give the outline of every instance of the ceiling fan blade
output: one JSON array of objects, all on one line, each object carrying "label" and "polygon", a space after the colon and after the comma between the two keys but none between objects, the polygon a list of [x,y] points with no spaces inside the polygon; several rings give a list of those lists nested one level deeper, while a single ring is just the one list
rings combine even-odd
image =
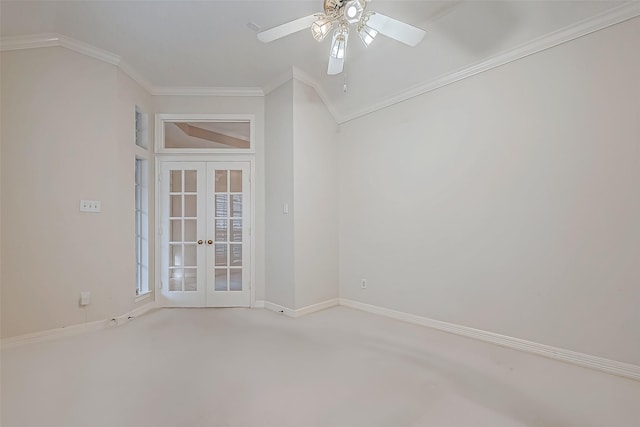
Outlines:
[{"label": "ceiling fan blade", "polygon": [[330,55],[329,60],[327,72],[328,75],[335,75],[340,74],[343,70],[344,62],[344,58],[335,58]]},{"label": "ceiling fan blade", "polygon": [[286,23],[261,32],[257,34],[258,39],[264,43],[267,43],[305,29],[310,28],[311,24],[317,19],[317,15],[310,15]]},{"label": "ceiling fan blade", "polygon": [[412,47],[416,46],[422,40],[426,33],[424,30],[403,22],[397,20],[376,12],[370,15],[367,21],[367,25],[382,34]]}]

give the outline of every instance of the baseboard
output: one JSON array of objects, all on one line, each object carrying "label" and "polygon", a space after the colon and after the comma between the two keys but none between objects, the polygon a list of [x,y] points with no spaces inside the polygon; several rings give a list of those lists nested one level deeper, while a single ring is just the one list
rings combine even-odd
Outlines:
[{"label": "baseboard", "polygon": [[295,318],[299,317],[331,307],[336,306],[340,304],[340,301],[338,298],[332,299],[298,309],[292,309],[267,301],[256,301],[253,307],[257,307],[261,306],[269,310],[287,315],[287,316]]},{"label": "baseboard", "polygon": [[529,341],[481,330],[397,311],[381,307],[341,298],[340,305],[419,325],[476,339],[505,347],[522,351],[577,365],[636,380],[640,380],[640,366],[617,361]]},{"label": "baseboard", "polygon": [[340,304],[339,298],[329,300],[325,301],[308,306],[295,310],[295,317],[299,317],[332,307],[337,306]]},{"label": "baseboard", "polygon": [[278,313],[284,314],[290,317],[296,317],[295,314],[295,310],[286,307],[267,301],[261,301],[264,308]]},{"label": "baseboard", "polygon": [[75,335],[90,331],[94,331],[123,325],[134,319],[155,308],[155,303],[151,302],[135,309],[123,315],[114,318],[95,321],[48,330],[0,339],[0,345],[3,349],[15,347],[25,344],[30,343],[42,342]]}]

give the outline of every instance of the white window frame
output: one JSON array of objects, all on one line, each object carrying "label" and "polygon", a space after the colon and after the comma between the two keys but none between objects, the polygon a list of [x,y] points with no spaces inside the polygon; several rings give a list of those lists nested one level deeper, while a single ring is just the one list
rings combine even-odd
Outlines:
[{"label": "white window frame", "polygon": [[135,260],[136,266],[135,289],[135,302],[141,301],[150,297],[153,290],[150,283],[150,258],[149,253],[150,249],[149,216],[149,169],[150,165],[149,152],[148,116],[139,106],[135,106],[135,171],[134,186],[135,190],[134,203],[135,239]]},{"label": "white window frame", "polygon": [[143,111],[140,107],[136,105],[135,108],[135,145],[145,150],[149,149],[148,124],[148,114]]},{"label": "white window frame", "polygon": [[[255,115],[251,114],[155,114],[155,152],[162,154],[255,154],[255,130],[254,126],[255,120]],[[249,148],[169,148],[165,148],[164,143],[164,134],[165,122],[248,122],[250,129]]]}]

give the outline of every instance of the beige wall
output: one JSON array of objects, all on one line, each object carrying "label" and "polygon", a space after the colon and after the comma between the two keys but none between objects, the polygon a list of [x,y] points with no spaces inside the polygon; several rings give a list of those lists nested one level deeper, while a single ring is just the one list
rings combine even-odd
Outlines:
[{"label": "beige wall", "polygon": [[[335,137],[336,123],[313,88],[293,78],[266,96],[267,173],[267,301],[292,309],[298,309],[338,297],[338,237],[337,182],[337,165]],[[288,204],[288,213],[284,213],[283,206]]]},{"label": "beige wall", "polygon": [[[294,219],[295,213],[293,195],[293,82],[289,81],[270,93],[265,97],[266,173],[266,278],[267,284],[265,300],[289,308],[294,308]],[[286,203],[289,208],[289,214],[283,214],[283,207]]]},{"label": "beige wall", "polygon": [[295,246],[295,309],[338,298],[338,179],[336,133],[337,124],[313,88],[297,80],[293,80],[293,170],[294,174],[293,185],[295,205],[295,222],[294,226]]},{"label": "beige wall", "polygon": [[[135,304],[134,186],[134,161],[136,154],[148,157],[150,214],[149,233],[151,246],[149,263],[150,289],[155,288],[154,246],[154,189],[153,120],[155,112],[170,113],[255,114],[256,177],[254,189],[256,204],[256,300],[264,299],[264,99],[260,97],[230,97],[152,96],[116,67],[60,47],[2,52],[2,270],[2,338],[119,316],[153,300],[153,296]],[[136,104],[149,114],[149,151],[142,150],[134,145],[135,126],[134,114]],[[79,199],[102,200],[102,212],[98,214],[79,213]],[[86,290],[92,293],[92,303],[84,309],[78,306],[79,293]]]},{"label": "beige wall", "polygon": [[[114,66],[62,48],[61,47],[2,52],[2,338],[122,315],[135,307],[135,266],[133,201],[134,157],[133,123],[135,102],[149,106],[149,98]],[[102,200],[102,212],[98,214],[79,213],[79,199]],[[92,292],[92,303],[84,309],[78,305],[79,293],[84,290]]]},{"label": "beige wall", "polygon": [[[340,277],[342,297],[431,318],[630,363],[640,364],[640,342],[638,338],[640,285],[640,18],[636,18],[437,90],[343,125],[339,134],[340,182]],[[360,290],[360,278],[368,278],[368,289]]]}]

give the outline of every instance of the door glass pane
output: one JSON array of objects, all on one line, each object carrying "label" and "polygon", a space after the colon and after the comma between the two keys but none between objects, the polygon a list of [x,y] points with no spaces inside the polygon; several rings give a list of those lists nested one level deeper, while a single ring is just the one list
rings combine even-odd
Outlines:
[{"label": "door glass pane", "polygon": [[184,268],[184,291],[197,291],[197,270],[194,268]]},{"label": "door glass pane", "polygon": [[170,223],[170,233],[169,240],[172,242],[181,242],[182,240],[182,221],[180,220],[171,220]]},{"label": "door glass pane", "polygon": [[215,265],[218,266],[227,266],[227,244],[215,244]]},{"label": "door glass pane", "polygon": [[230,247],[231,254],[230,261],[230,265],[233,266],[242,266],[242,245],[240,244],[231,244]]},{"label": "door glass pane", "polygon": [[184,196],[185,202],[185,208],[184,206],[185,213],[184,217],[196,217],[197,215],[197,206],[196,195],[186,195]]},{"label": "door glass pane", "polygon": [[230,173],[230,192],[242,192],[242,170],[231,170]]},{"label": "door glass pane", "polygon": [[182,283],[183,273],[182,269],[169,269],[169,291],[182,291]]},{"label": "door glass pane", "polygon": [[[164,292],[175,292],[175,297],[182,292],[191,292],[192,298],[199,287],[206,286],[202,291],[231,292],[246,292],[243,282],[244,264],[244,240],[244,191],[249,191],[243,184],[245,170],[217,169],[213,170],[207,165],[209,179],[214,179],[214,194],[206,194],[198,193],[198,174],[202,172],[201,166],[189,166],[194,170],[170,170],[169,195],[169,218],[165,219],[163,229],[168,226],[164,239],[168,254],[168,264],[165,268],[168,273],[168,282]],[[197,283],[199,267],[204,270],[213,269],[213,283]],[[198,218],[198,204],[206,201],[213,202],[213,212],[207,212],[207,218]],[[213,253],[207,244],[197,245],[198,239],[209,239],[214,238]],[[198,264],[199,260],[205,253],[209,255],[204,266]],[[209,224],[203,229],[198,229],[198,221],[204,221],[199,225]],[[199,195],[214,198],[198,200]],[[200,211],[204,210],[204,205],[200,205]],[[214,229],[211,234],[212,225]]]},{"label": "door glass pane", "polygon": [[185,170],[184,173],[185,188],[184,189],[185,192],[196,192],[197,190],[197,171],[193,170]]},{"label": "door glass pane", "polygon": [[228,217],[228,194],[215,194],[215,217]]},{"label": "door glass pane", "polygon": [[181,192],[182,190],[182,171],[180,170],[173,170],[171,171],[170,172],[170,192]]},{"label": "door glass pane", "polygon": [[170,196],[170,216],[173,217],[178,217],[182,216],[182,196],[180,195],[174,195]]},{"label": "door glass pane", "polygon": [[195,267],[197,264],[197,246],[194,244],[185,244],[184,247],[184,266],[190,266]]},{"label": "door glass pane", "polygon": [[242,242],[242,220],[240,219],[232,219],[231,221],[230,219],[231,225],[231,236],[230,241],[233,242]]},{"label": "door glass pane", "polygon": [[216,219],[215,222],[215,241],[220,242],[226,242],[227,240],[227,220],[222,219]]},{"label": "door glass pane", "polygon": [[215,269],[215,282],[214,287],[215,291],[227,291],[227,269]]},{"label": "door glass pane", "polygon": [[180,245],[170,245],[169,250],[169,265],[172,266],[182,266],[182,260],[183,262],[182,255],[182,246]]},{"label": "door glass pane", "polygon": [[193,219],[184,219],[184,242],[195,242],[197,239],[197,220]]},{"label": "door glass pane", "polygon": [[231,195],[231,217],[242,217],[242,195]]},{"label": "door glass pane", "polygon": [[216,170],[215,173],[215,192],[227,192],[227,170]]},{"label": "door glass pane", "polygon": [[229,272],[229,287],[231,291],[242,291],[242,269],[230,269]]}]

